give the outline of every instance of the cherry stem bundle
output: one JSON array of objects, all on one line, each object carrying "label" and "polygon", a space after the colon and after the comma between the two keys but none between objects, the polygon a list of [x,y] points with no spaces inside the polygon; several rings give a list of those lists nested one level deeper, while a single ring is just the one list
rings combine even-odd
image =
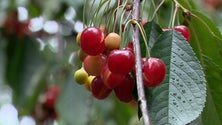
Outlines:
[{"label": "cherry stem bundle", "polygon": [[[148,113],[147,101],[146,100],[144,88],[143,84],[142,71],[141,53],[140,49],[139,36],[139,27],[137,25],[133,24],[133,32],[132,30],[133,36],[133,41],[135,53],[136,69],[136,79],[138,94],[138,100],[140,108],[142,113],[144,125],[150,125],[150,119]],[[138,21],[140,18],[140,11],[141,1],[139,0],[134,0],[133,3],[133,5],[132,18]]]}]

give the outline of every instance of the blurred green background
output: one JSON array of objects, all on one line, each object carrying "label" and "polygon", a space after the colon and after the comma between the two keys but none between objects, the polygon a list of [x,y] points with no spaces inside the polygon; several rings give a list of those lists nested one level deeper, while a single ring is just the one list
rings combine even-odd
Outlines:
[{"label": "blurred green background", "polygon": [[[125,104],[116,99],[112,94],[106,100],[98,100],[93,98],[90,92],[83,87],[75,83],[73,79],[73,73],[82,65],[80,60],[77,55],[77,52],[79,48],[75,40],[76,34],[83,29],[83,23],[82,23],[84,0],[5,0],[0,0],[0,108],[3,104],[12,103],[18,109],[19,117],[24,115],[32,116],[40,124],[42,122],[39,117],[44,117],[46,111],[37,105],[41,103],[41,97],[45,92],[48,86],[55,85],[61,87],[61,92],[56,103],[56,111],[58,115],[57,122],[62,125],[132,125],[141,124],[138,119],[137,114],[137,104]],[[221,0],[209,0],[201,1],[197,0],[195,6],[207,15],[222,31],[222,25],[221,21],[222,17]],[[171,11],[169,0],[166,0],[166,2],[160,9],[158,14],[160,17],[158,20],[160,25],[165,28],[168,24]],[[40,116],[33,115],[35,110],[39,111]],[[208,8],[203,10],[202,4]],[[148,15],[147,11],[142,14]],[[53,124],[49,122],[45,124]],[[148,18],[150,16],[144,16]]]}]

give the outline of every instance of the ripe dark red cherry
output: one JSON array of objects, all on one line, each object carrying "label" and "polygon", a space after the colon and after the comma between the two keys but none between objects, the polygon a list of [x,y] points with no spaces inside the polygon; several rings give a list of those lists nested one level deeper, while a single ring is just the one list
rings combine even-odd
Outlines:
[{"label": "ripe dark red cherry", "polygon": [[144,62],[143,67],[143,77],[145,78],[143,78],[145,82],[144,81],[144,85],[148,86],[149,87],[154,87],[158,85],[164,80],[166,72],[166,67],[164,63],[161,59],[151,57],[151,58],[148,59]]},{"label": "ripe dark red cherry", "polygon": [[112,90],[112,89],[107,88],[104,84],[101,78],[102,77],[96,76],[92,81],[91,85],[91,89],[92,95],[98,99],[103,99],[107,97],[108,97]]},{"label": "ripe dark red cherry", "polygon": [[125,76],[125,75],[118,74],[112,73],[109,69],[107,65],[105,65],[102,70],[101,75],[101,77],[104,83],[108,88],[112,89],[120,85],[123,80],[124,80]]},{"label": "ripe dark red cherry", "polygon": [[85,29],[84,29],[82,33],[81,34],[80,41],[80,45],[82,50],[89,55],[97,55],[101,53],[105,50],[105,44],[104,39],[105,41],[105,35],[99,28],[93,27],[89,27]]},{"label": "ripe dark red cherry", "polygon": [[124,50],[115,50],[111,51],[109,55],[107,60],[108,66],[108,67],[112,73],[125,75],[129,73],[133,68],[135,64],[134,55],[134,54],[131,50],[127,49],[122,49]]},{"label": "ripe dark red cherry", "polygon": [[57,98],[60,93],[60,87],[56,86],[50,86],[46,92],[45,95],[45,106],[49,108],[54,108],[55,103]]},{"label": "ripe dark red cherry", "polygon": [[133,100],[132,91],[133,93],[134,85],[134,80],[128,73],[125,78],[121,83],[120,85],[115,88],[114,89],[115,94],[116,96],[120,101],[128,103],[129,102],[132,100]]},{"label": "ripe dark red cherry", "polygon": [[189,43],[190,40],[190,32],[188,28],[189,27],[187,27],[183,25],[177,25],[179,26],[175,26],[174,29],[181,33],[186,39]]}]

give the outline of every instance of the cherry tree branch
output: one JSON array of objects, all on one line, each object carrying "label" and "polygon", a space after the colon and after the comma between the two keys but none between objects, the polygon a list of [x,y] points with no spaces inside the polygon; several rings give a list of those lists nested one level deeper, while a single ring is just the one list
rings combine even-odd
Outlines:
[{"label": "cherry tree branch", "polygon": [[[138,99],[139,103],[138,103],[140,107],[142,114],[144,122],[144,125],[150,125],[150,121],[148,113],[147,101],[146,100],[144,88],[143,84],[142,71],[141,54],[140,48],[139,37],[139,27],[137,25],[133,24],[133,29],[132,34],[133,32],[132,38],[133,36],[133,41],[135,52],[136,70],[136,78],[138,94]],[[137,21],[141,20],[140,19],[140,12],[141,0],[134,0],[133,3],[132,18]]]}]

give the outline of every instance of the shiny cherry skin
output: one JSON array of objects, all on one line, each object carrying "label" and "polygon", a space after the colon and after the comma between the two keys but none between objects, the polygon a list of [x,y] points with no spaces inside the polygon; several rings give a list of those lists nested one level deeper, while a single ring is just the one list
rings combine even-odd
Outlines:
[{"label": "shiny cherry skin", "polygon": [[108,67],[112,73],[125,75],[129,73],[133,68],[135,64],[135,58],[134,54],[130,48],[130,50],[128,49],[125,49],[121,50],[114,50],[109,53],[107,61],[108,65]]},{"label": "shiny cherry skin", "polygon": [[114,89],[115,94],[118,99],[123,102],[127,103],[133,100],[133,95],[132,95],[134,87],[134,81],[133,77],[128,74],[127,74],[125,78],[121,83],[120,85],[115,88]]},{"label": "shiny cherry skin", "polygon": [[99,28],[93,27],[89,27],[85,29],[84,29],[81,34],[80,41],[80,46],[83,51],[89,55],[97,55],[101,53],[105,50],[105,44],[104,39],[105,41],[105,35]]},{"label": "shiny cherry skin", "polygon": [[181,33],[186,39],[189,43],[190,41],[190,32],[188,28],[189,27],[187,27],[183,25],[177,25],[179,26],[175,26],[174,29]]},{"label": "shiny cherry skin", "polygon": [[84,68],[89,75],[98,76],[100,76],[101,72],[101,71],[103,67],[106,63],[106,59],[107,60],[105,55],[101,54],[94,56],[87,55],[84,60],[83,65],[84,63]]},{"label": "shiny cherry skin", "polygon": [[144,77],[143,79],[145,80],[144,85],[150,87],[154,87],[160,84],[162,84],[160,83],[164,80],[166,73],[166,67],[164,63],[161,59],[150,57],[152,58],[147,59],[144,63],[143,66],[143,77]]},{"label": "shiny cherry skin", "polygon": [[104,99],[109,96],[110,92],[111,94],[112,89],[107,88],[103,82],[100,76],[96,76],[92,81],[91,86],[91,91],[93,96],[98,99]]},{"label": "shiny cherry skin", "polygon": [[102,70],[101,75],[101,77],[104,83],[108,88],[112,89],[120,85],[123,80],[124,80],[125,76],[125,75],[118,74],[112,73],[109,69],[107,65],[105,65]]}]

